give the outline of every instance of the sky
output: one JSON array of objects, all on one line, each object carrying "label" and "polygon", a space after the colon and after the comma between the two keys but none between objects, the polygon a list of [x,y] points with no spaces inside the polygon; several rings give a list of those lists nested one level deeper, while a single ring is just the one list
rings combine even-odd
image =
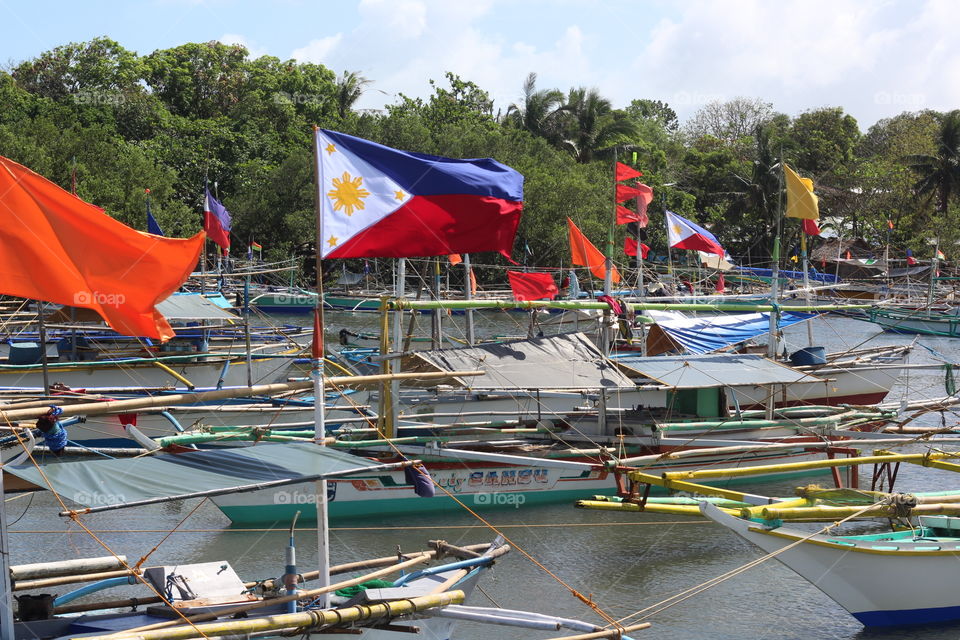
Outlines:
[{"label": "sky", "polygon": [[620,109],[639,97],[665,101],[685,120],[708,102],[742,96],[763,98],[777,110],[793,116],[810,109],[841,106],[866,129],[878,120],[906,111],[960,109],[960,38],[956,37],[960,6],[956,0],[683,0],[275,0],[269,3],[240,0],[174,0],[54,2],[49,0],[0,0],[0,65],[8,66],[60,45],[105,35],[142,54],[188,42],[220,41],[245,44],[253,56],[267,55],[324,64],[335,72],[354,71],[372,81],[356,107],[375,109],[396,101],[398,94],[426,98],[432,93],[429,80],[442,81],[448,70],[490,92],[496,110],[521,102],[524,78],[536,71],[538,88],[593,87]]}]

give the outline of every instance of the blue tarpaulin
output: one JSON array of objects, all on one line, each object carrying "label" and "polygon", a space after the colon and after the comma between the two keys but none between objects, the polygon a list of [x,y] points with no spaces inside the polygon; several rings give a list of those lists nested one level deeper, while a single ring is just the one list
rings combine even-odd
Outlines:
[{"label": "blue tarpaulin", "polygon": [[[657,325],[688,353],[703,354],[746,341],[767,333],[769,329],[769,313],[728,314],[689,316],[677,311],[644,311],[655,320]],[[782,328],[814,317],[818,314],[785,312],[780,314],[778,326]]]},{"label": "blue tarpaulin", "polygon": [[[809,280],[814,281],[832,284],[838,283],[840,280],[836,275],[819,272],[812,268],[808,273]],[[748,274],[763,278],[772,278],[772,270],[768,269],[747,267],[738,267],[733,268],[735,273]],[[795,280],[803,280],[803,271],[792,271],[780,270],[778,273],[780,278]]]}]

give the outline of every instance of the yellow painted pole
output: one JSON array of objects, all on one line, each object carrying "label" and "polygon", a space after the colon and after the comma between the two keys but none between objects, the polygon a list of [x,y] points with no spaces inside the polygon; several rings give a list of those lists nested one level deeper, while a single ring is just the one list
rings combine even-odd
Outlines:
[{"label": "yellow painted pole", "polygon": [[[813,519],[822,520],[838,520],[860,513],[862,517],[868,518],[880,516],[887,517],[895,517],[903,515],[899,505],[881,504],[875,504],[866,509],[862,505],[841,507],[825,506],[790,508],[782,509],[774,506],[763,509],[761,514],[764,519],[771,520]],[[909,515],[960,515],[960,504],[941,504],[920,504],[909,510]]]},{"label": "yellow painted pole", "polygon": [[688,482],[666,478],[671,474],[664,473],[662,477],[641,472],[629,472],[628,477],[632,480],[653,485],[686,492],[696,495],[720,497],[741,502],[749,502],[746,498],[752,494]]},{"label": "yellow painted pole", "polygon": [[190,390],[194,389],[196,386],[185,377],[174,370],[170,367],[163,363],[158,361],[154,361],[153,364],[167,373],[185,385]]},{"label": "yellow painted pole", "polygon": [[368,605],[357,605],[340,609],[318,610],[225,621],[193,626],[181,626],[176,628],[130,633],[122,633],[89,637],[85,636],[83,640],[185,640],[201,637],[231,636],[238,634],[252,634],[272,631],[304,629],[386,618],[392,618],[434,608],[463,603],[465,596],[464,592],[459,590],[439,594],[415,597]]},{"label": "yellow painted pole", "polygon": [[875,464],[893,462],[907,462],[921,464],[924,459],[931,461],[947,458],[957,458],[953,454],[933,453],[928,454],[894,454],[880,455],[777,464],[761,466],[683,471],[679,472],[666,472],[662,475],[668,480],[681,480],[738,477],[829,468],[865,464]]}]

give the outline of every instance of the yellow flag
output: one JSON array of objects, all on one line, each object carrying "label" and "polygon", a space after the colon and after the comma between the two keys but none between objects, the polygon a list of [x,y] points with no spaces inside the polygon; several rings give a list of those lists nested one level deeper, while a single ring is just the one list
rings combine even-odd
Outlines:
[{"label": "yellow flag", "polygon": [[788,166],[783,164],[786,183],[787,198],[786,217],[815,220],[819,219],[818,198],[813,192],[813,183],[811,179],[801,177]]}]

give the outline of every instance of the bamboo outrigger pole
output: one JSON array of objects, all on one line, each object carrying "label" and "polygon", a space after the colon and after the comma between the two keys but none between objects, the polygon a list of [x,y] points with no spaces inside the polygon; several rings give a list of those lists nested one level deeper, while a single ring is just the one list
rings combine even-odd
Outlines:
[{"label": "bamboo outrigger pole", "polygon": [[[246,396],[267,395],[290,391],[303,391],[313,387],[314,380],[267,384],[201,392],[152,396],[122,400],[114,400],[60,405],[63,410],[61,418],[80,415],[90,416],[126,412],[135,410],[220,400]],[[403,373],[384,375],[327,377],[324,381],[326,386],[333,388],[344,386],[359,388],[371,386],[394,379],[405,380],[435,380],[483,375],[485,371],[452,371],[448,372]],[[53,402],[47,402],[44,406],[0,411],[0,421],[7,422],[35,419],[49,412],[49,405]],[[17,427],[22,429],[31,427]]]}]

